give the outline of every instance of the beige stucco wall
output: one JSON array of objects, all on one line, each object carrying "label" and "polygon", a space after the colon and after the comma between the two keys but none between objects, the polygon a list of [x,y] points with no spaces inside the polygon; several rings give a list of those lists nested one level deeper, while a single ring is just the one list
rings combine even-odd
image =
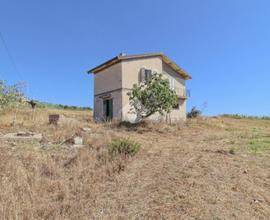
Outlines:
[{"label": "beige stucco wall", "polygon": [[94,75],[94,94],[97,95],[102,94],[102,93],[122,88],[122,62],[115,64],[112,66],[103,70],[98,73]]},{"label": "beige stucco wall", "polygon": [[96,121],[101,121],[104,119],[103,112],[103,98],[106,97],[111,97],[113,100],[113,118],[121,120],[122,114],[122,90],[121,92],[122,84],[122,63],[118,63],[106,69],[105,69],[94,75],[94,117]]},{"label": "beige stucco wall", "polygon": [[185,88],[185,80],[177,73],[167,64],[163,62],[162,68],[164,76],[167,78],[172,77],[176,80],[176,86],[180,88]]},{"label": "beige stucco wall", "polygon": [[[167,64],[163,62],[163,73],[165,78],[169,79],[169,77],[173,77],[175,80],[176,93],[178,94],[182,94],[184,89],[186,89],[185,80],[177,73]],[[186,99],[179,99],[179,104],[180,108],[178,109],[173,109],[170,114],[169,117],[172,121],[185,120],[186,120]]]},{"label": "beige stucco wall", "polygon": [[[153,58],[143,59],[135,59],[131,61],[127,61],[123,62],[122,67],[123,74],[122,85],[125,89],[123,90],[122,99],[123,103],[122,120],[136,121],[136,115],[130,112],[131,107],[129,104],[129,99],[126,93],[131,89],[134,83],[139,83],[139,76],[141,68],[151,69],[159,73],[163,73],[164,78],[169,79],[169,77],[173,77],[175,80],[175,87],[178,89],[185,89],[185,80],[168,65],[162,61],[162,59],[158,57]],[[161,116],[160,114],[155,114],[148,119],[152,120],[159,121],[169,120],[174,121],[186,120],[186,100],[182,99],[179,99],[179,103],[180,105],[179,109],[173,109],[170,114],[165,116]]]},{"label": "beige stucco wall", "polygon": [[[113,115],[114,119],[118,119],[124,121],[129,121],[133,122],[136,121],[136,115],[131,113],[131,107],[129,103],[129,98],[127,94],[132,88],[134,83],[138,84],[139,82],[140,69],[142,68],[151,69],[159,73],[163,73],[165,79],[166,78],[173,77],[175,80],[175,84],[176,88],[180,88],[185,89],[185,80],[178,74],[168,65],[164,63],[160,57],[154,57],[150,58],[140,59],[125,60],[110,67],[94,75],[94,91],[95,95],[94,108],[94,118],[98,121],[103,119],[103,97],[109,95],[113,100]],[[164,116],[163,117],[158,114],[156,114],[150,117],[150,120],[164,120],[168,119],[172,121],[186,120],[186,100],[182,99],[179,99],[180,105],[180,109],[173,109],[170,115]]]},{"label": "beige stucco wall", "polygon": [[151,69],[158,72],[162,72],[162,59],[159,57],[151,57],[153,58],[140,59],[136,59],[124,61],[122,63],[122,72],[123,70],[122,79],[123,92],[122,97],[123,104],[122,119],[124,121],[129,121],[133,122],[136,121],[136,115],[131,113],[130,108],[131,110],[131,107],[129,103],[129,96],[128,98],[127,93],[133,86],[133,84],[138,84],[139,82],[139,77],[141,68]]},{"label": "beige stucco wall", "polygon": [[137,83],[138,85],[139,81],[139,73],[141,68],[151,69],[156,71],[158,72],[162,72],[162,61],[160,57],[155,57],[151,58],[139,59],[135,59],[124,61],[122,63],[122,69],[123,73],[122,84],[123,88],[127,88],[131,89],[133,85],[133,84]]}]

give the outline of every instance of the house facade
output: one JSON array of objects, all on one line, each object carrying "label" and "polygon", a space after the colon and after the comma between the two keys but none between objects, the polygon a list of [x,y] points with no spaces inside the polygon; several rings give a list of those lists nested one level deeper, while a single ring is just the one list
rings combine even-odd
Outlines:
[{"label": "house facade", "polygon": [[133,85],[141,83],[149,74],[158,73],[162,73],[163,77],[169,80],[171,89],[175,90],[178,97],[178,103],[169,114],[162,116],[158,113],[151,116],[149,119],[158,121],[160,120],[181,121],[186,120],[186,102],[189,95],[185,85],[187,80],[192,78],[175,63],[162,53],[153,53],[151,54],[129,55],[121,54],[88,71],[88,73],[94,73],[94,119],[97,121],[102,121],[111,119],[134,122],[137,120],[137,115],[131,112],[131,107],[129,102],[129,98],[127,94],[132,89]]}]

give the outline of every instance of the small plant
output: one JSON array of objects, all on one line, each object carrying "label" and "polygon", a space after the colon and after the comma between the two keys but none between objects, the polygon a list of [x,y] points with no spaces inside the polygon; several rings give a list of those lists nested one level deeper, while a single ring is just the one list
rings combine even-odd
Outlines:
[{"label": "small plant", "polygon": [[197,109],[196,107],[192,107],[191,111],[188,113],[187,112],[187,117],[190,118],[195,118],[201,115],[202,114],[201,110]]},{"label": "small plant", "polygon": [[229,153],[233,155],[236,153],[234,148],[230,148]]},{"label": "small plant", "polygon": [[112,157],[116,157],[118,155],[133,156],[138,152],[140,148],[140,144],[136,142],[129,140],[131,139],[125,138],[118,138],[111,141],[113,142],[110,143],[108,151],[110,156]]}]

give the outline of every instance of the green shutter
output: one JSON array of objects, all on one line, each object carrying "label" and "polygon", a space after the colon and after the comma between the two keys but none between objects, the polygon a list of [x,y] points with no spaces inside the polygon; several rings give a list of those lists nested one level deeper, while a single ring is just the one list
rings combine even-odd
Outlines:
[{"label": "green shutter", "polygon": [[108,100],[108,115],[109,119],[112,119],[113,117],[113,99],[109,99],[111,100]]}]

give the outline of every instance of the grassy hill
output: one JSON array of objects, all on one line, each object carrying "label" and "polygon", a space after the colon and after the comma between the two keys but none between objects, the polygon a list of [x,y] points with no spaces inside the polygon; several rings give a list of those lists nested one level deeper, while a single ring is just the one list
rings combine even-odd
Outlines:
[{"label": "grassy hill", "polygon": [[89,107],[87,107],[73,106],[60,104],[56,104],[45,102],[40,101],[36,100],[32,100],[37,104],[35,105],[39,108],[45,108],[62,109],[79,110],[93,110]]},{"label": "grassy hill", "polygon": [[[30,108],[19,109],[15,126],[11,126],[14,110],[1,112],[0,121],[0,133],[5,134],[10,132],[27,131],[42,133],[43,137],[41,141],[26,142],[2,141],[0,147],[0,211],[1,219],[134,219],[270,219],[270,121],[265,119],[248,118],[227,116],[195,119],[188,120],[186,124],[171,125],[163,124],[144,123],[138,126],[128,126],[114,122],[105,124],[97,124],[92,121],[91,111],[57,109],[53,108],[38,108],[34,113]],[[124,137],[130,148],[136,142],[140,147],[139,152],[133,156],[128,153],[120,153],[111,157],[110,151],[113,141],[121,144]],[[75,135],[83,137],[85,147],[79,148],[74,148],[64,141]],[[51,112],[61,114],[61,122],[58,126],[48,125],[48,116]]]}]

